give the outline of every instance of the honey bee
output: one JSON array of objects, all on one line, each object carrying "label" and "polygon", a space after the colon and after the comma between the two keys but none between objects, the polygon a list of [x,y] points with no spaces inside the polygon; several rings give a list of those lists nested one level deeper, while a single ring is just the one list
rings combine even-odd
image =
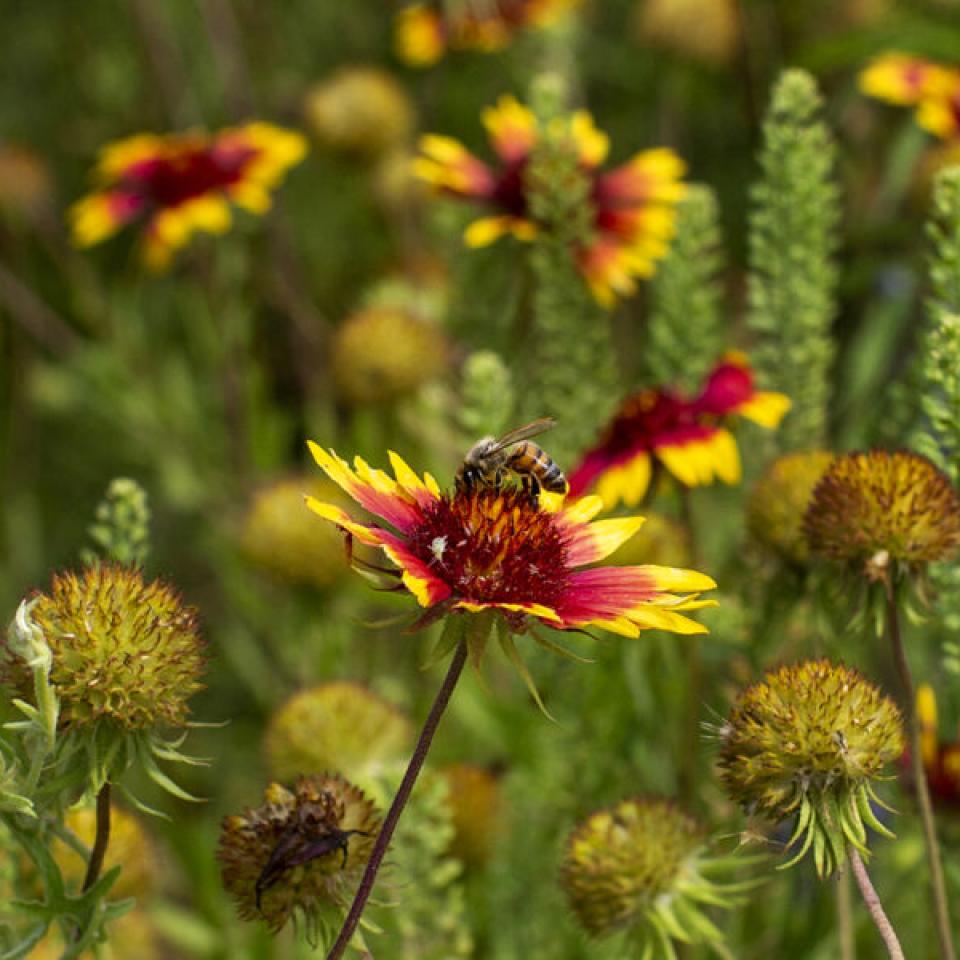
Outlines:
[{"label": "honey bee", "polygon": [[519,479],[521,486],[528,491],[535,504],[541,490],[565,495],[569,487],[560,468],[544,450],[529,439],[552,428],[555,424],[553,417],[543,417],[510,431],[499,438],[486,437],[477,442],[467,453],[456,478],[457,489],[468,492],[481,484],[499,490],[511,475]]}]

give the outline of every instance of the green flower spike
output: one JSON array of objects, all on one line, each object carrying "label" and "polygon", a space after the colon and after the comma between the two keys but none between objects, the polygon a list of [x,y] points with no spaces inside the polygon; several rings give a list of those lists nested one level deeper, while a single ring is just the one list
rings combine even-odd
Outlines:
[{"label": "green flower spike", "polygon": [[893,835],[875,816],[871,803],[882,805],[874,790],[873,781],[880,779],[883,768],[903,754],[904,742],[900,712],[892,702],[857,672],[823,659],[780,668],[741,694],[727,722],[720,729],[719,775],[728,794],[750,815],[757,814],[774,821],[797,818],[788,848],[796,846],[796,853],[781,869],[794,865],[812,849],[818,876],[829,876],[846,858],[848,845],[868,857],[866,826],[889,838]]}]

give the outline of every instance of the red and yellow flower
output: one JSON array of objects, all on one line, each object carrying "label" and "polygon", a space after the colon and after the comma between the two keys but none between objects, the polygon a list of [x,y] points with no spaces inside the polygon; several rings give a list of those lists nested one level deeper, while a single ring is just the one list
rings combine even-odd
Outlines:
[{"label": "red and yellow flower", "polygon": [[336,505],[307,498],[309,508],[365,544],[380,548],[397,567],[396,576],[429,614],[495,612],[512,632],[523,632],[537,621],[556,630],[581,630],[591,625],[633,638],[645,629],[661,629],[683,634],[705,633],[707,629],[684,614],[715,603],[698,597],[698,592],[715,588],[714,580],[693,570],[648,565],[616,567],[589,566],[606,557],[639,529],[643,518],[612,519],[590,522],[603,506],[599,499],[591,496],[553,511],[536,504],[526,491],[483,487],[444,493],[431,475],[418,476],[397,454],[389,452],[394,478],[357,457],[352,467],[334,453],[309,444],[317,463],[363,508],[387,524],[357,520]]},{"label": "red and yellow flower", "polygon": [[860,88],[868,95],[896,105],[916,107],[916,120],[921,127],[943,139],[954,139],[960,136],[960,68],[950,67],[904,53],[886,53],[876,58],[860,75]]},{"label": "red and yellow flower", "polygon": [[[627,296],[635,292],[637,279],[653,274],[656,260],[665,255],[674,231],[676,206],[685,189],[680,179],[685,169],[681,158],[665,147],[639,152],[624,164],[603,173],[600,169],[609,152],[609,140],[586,111],[579,111],[559,120],[571,150],[576,152],[581,169],[590,176],[593,211],[593,238],[576,251],[577,264],[599,303],[610,307],[618,296]],[[485,110],[481,118],[498,161],[492,166],[480,160],[455,139],[437,135],[423,136],[420,145],[421,154],[414,162],[415,173],[445,194],[480,203],[492,212],[470,224],[463,237],[468,246],[482,247],[509,233],[521,240],[531,240],[540,228],[530,211],[526,171],[532,155],[544,132],[532,111],[512,97],[504,95],[495,106]]]},{"label": "red and yellow flower", "polygon": [[622,501],[633,507],[642,500],[650,485],[654,467],[658,464],[685,487],[708,485],[718,479],[731,485],[740,481],[741,464],[736,440],[726,424],[733,417],[742,417],[772,430],[790,408],[790,399],[780,393],[755,390],[753,372],[742,354],[731,352],[713,369],[700,393],[690,400],[670,388],[647,389],[629,397],[602,434],[598,443],[585,453],[578,466],[568,475],[572,496],[580,496],[593,487],[608,509]]},{"label": "red and yellow flower", "polygon": [[916,702],[916,715],[920,733],[922,759],[931,794],[935,802],[960,807],[960,741],[942,742],[939,735],[936,697],[930,685],[922,685],[917,689]]},{"label": "red and yellow flower", "polygon": [[547,27],[566,11],[578,5],[581,0],[494,0],[485,3],[467,2],[450,9],[438,2],[419,2],[406,6],[396,17],[395,47],[398,58],[413,67],[428,67],[440,61],[447,49],[493,52],[505,47],[519,30]]},{"label": "red and yellow flower", "polygon": [[143,223],[143,258],[150,269],[165,269],[176,251],[188,244],[195,232],[222,234],[231,227],[231,204],[259,216],[271,207],[270,191],[279,185],[289,168],[300,162],[306,153],[306,141],[299,133],[259,122],[208,134],[194,132],[164,136],[149,134],[137,135],[103,147],[93,174],[100,187],[74,204],[69,213],[73,241],[79,248],[97,245],[131,222]]}]

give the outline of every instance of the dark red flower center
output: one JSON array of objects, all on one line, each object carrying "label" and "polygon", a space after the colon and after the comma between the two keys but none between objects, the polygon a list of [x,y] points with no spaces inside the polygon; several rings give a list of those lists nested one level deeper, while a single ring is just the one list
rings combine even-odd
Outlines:
[{"label": "dark red flower center", "polygon": [[493,188],[491,200],[494,204],[505,212],[519,218],[527,217],[528,205],[526,188],[524,179],[528,158],[506,165],[500,173]]},{"label": "dark red flower center", "polygon": [[216,144],[212,146],[199,145],[142,161],[130,167],[123,176],[120,187],[140,196],[161,208],[175,207],[191,199],[239,182],[249,162],[258,152],[255,148],[239,144]]},{"label": "dark red flower center", "polygon": [[483,488],[467,493],[458,492],[441,498],[425,512],[423,521],[410,536],[410,548],[441,579],[451,587],[456,598],[478,602],[538,603],[556,610],[567,592],[569,570],[565,543],[552,515],[537,508],[524,491],[499,491]]}]

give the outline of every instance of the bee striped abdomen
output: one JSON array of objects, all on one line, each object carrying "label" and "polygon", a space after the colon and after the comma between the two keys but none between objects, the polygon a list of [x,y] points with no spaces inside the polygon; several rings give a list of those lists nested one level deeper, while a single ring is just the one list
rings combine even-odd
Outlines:
[{"label": "bee striped abdomen", "polygon": [[534,478],[541,488],[549,492],[564,494],[568,491],[568,485],[562,471],[553,459],[538,445],[530,441],[523,441],[514,448],[508,462],[509,469],[520,475],[529,475]]}]

